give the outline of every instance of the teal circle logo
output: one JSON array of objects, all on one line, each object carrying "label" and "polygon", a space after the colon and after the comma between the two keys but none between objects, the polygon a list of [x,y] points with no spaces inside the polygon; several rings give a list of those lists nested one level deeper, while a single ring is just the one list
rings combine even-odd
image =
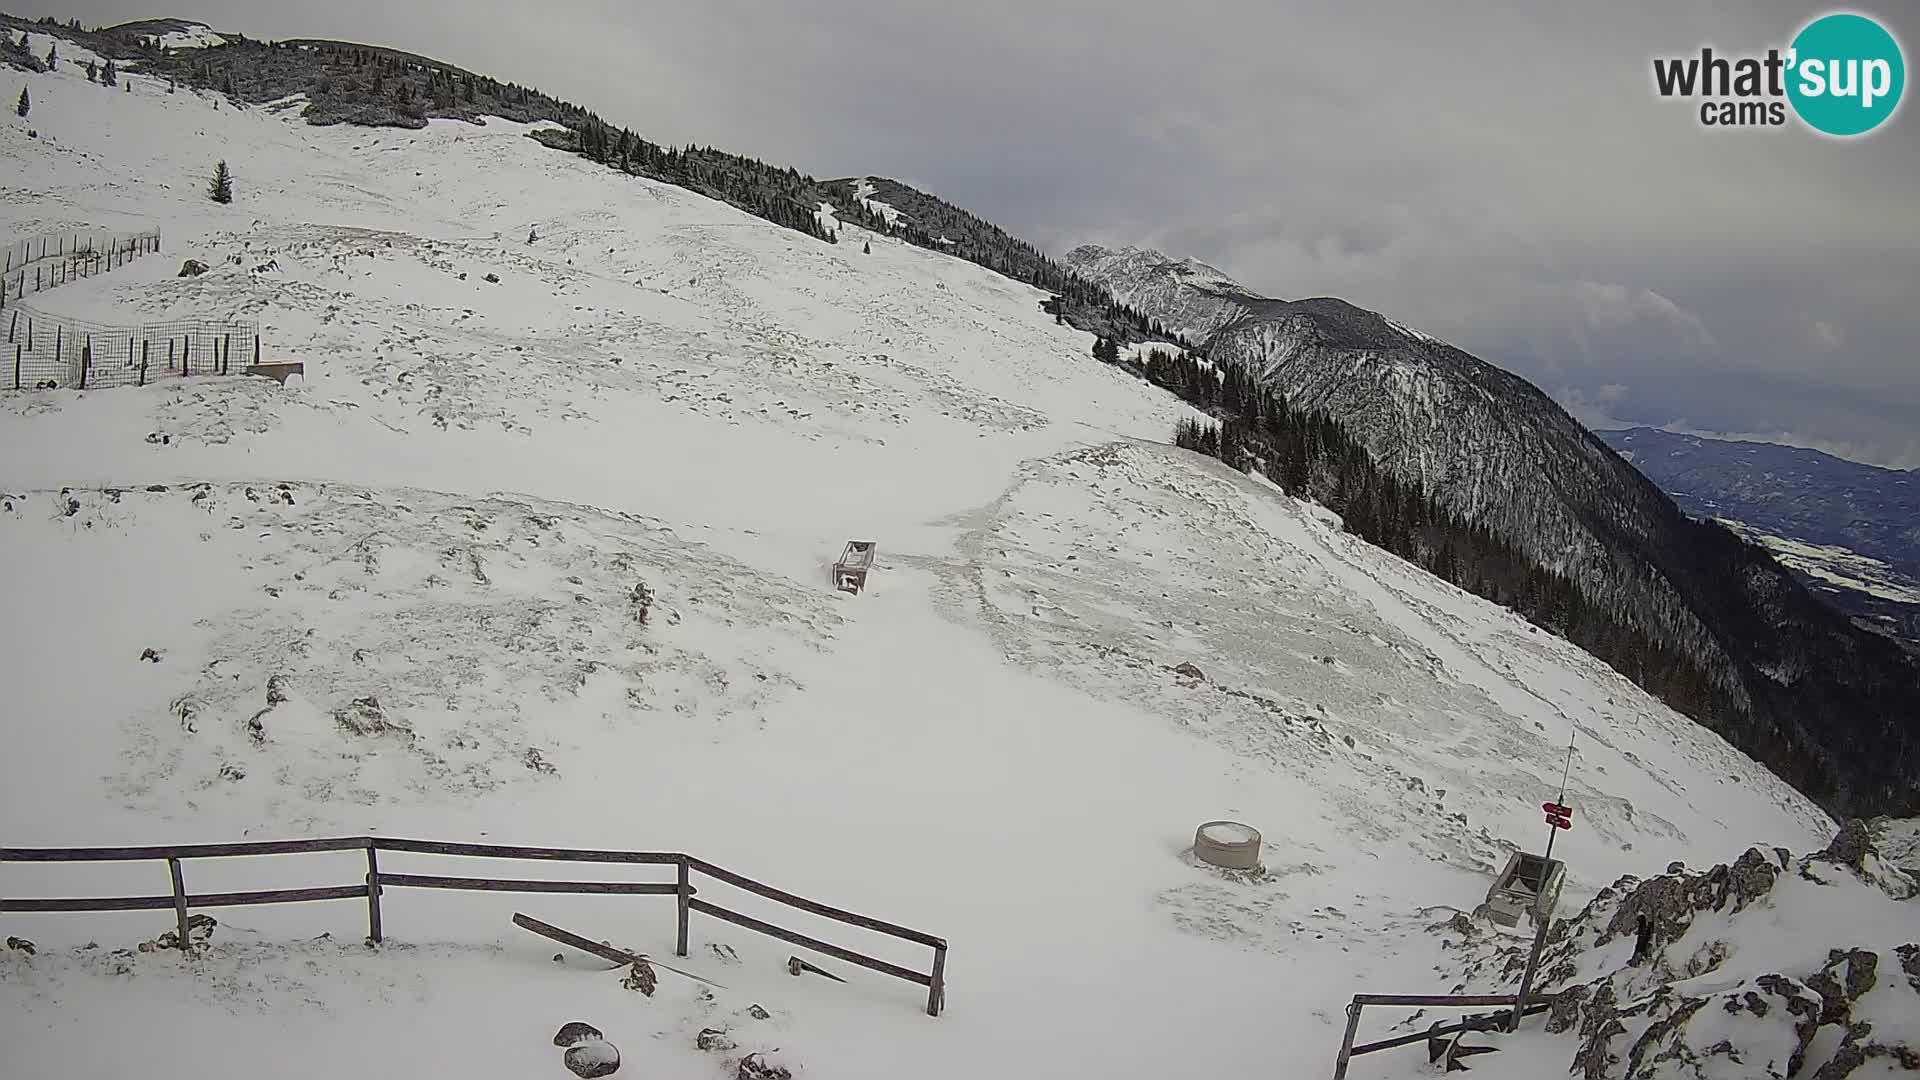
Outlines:
[{"label": "teal circle logo", "polygon": [[1904,87],[1904,59],[1898,43],[1890,32],[1873,19],[1853,13],[1833,13],[1811,21],[1793,38],[1787,94],[1794,110],[1807,125],[1824,134],[1843,137],[1865,134],[1885,122],[1897,109]]}]

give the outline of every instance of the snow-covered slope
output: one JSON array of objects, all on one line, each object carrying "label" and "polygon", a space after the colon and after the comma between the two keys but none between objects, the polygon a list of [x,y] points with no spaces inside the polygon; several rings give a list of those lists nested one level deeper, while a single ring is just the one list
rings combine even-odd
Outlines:
[{"label": "snow-covered slope", "polygon": [[[1920,806],[1920,746],[1906,718],[1920,707],[1920,669],[1893,643],[1857,628],[1806,592],[1778,562],[1719,531],[1695,526],[1659,489],[1530,382],[1383,315],[1328,297],[1289,301],[1264,298],[1149,252],[1079,248],[1067,265],[1191,338],[1203,339],[1209,361],[1238,367],[1299,409],[1331,415],[1388,472],[1416,483],[1441,510],[1516,547],[1533,565],[1572,583],[1589,609],[1687,659],[1702,675],[1671,691],[1674,699],[1838,812],[1906,812]],[[1600,634],[1583,642],[1628,672],[1645,662]]]},{"label": "snow-covered slope", "polygon": [[[214,379],[0,397],[0,541],[17,571],[0,615],[0,680],[8,699],[0,793],[4,845],[209,841],[343,832],[692,852],[802,894],[940,934],[949,941],[947,1014],[922,1016],[912,988],[814,956],[850,983],[787,976],[789,946],[702,918],[686,965],[724,990],[667,977],[650,1000],[507,924],[515,909],[661,956],[672,947],[672,907],[644,897],[389,896],[385,947],[363,948],[355,904],[229,909],[199,957],[131,949],[171,925],[167,913],[5,916],[38,951],[0,950],[0,1040],[17,1075],[560,1075],[552,1031],[572,1019],[598,1025],[638,1075],[733,1076],[741,1055],[773,1051],[800,1076],[1281,1075],[1325,1067],[1351,992],[1437,989],[1431,907],[1473,908],[1510,846],[1534,844],[1571,735],[1580,827],[1563,840],[1574,903],[1615,878],[1754,844],[1816,847],[1833,824],[1764,770],[1565,643],[1350,538],[1319,510],[1161,443],[1184,407],[1088,355],[1090,340],[1038,312],[1039,291],[883,236],[825,245],[709,200],[547,150],[505,121],[404,131],[306,127],[290,110],[241,110],[131,74],[132,92],[104,91],[70,70],[33,78],[34,126],[0,125],[10,176],[0,232],[160,227],[167,253],[33,298],[37,311],[113,323],[236,313],[261,320],[266,356],[304,361],[305,380]],[[164,892],[157,867],[0,864],[0,896]],[[358,856],[191,863],[195,890],[359,881]],[[1222,876],[1187,856],[1195,825],[1225,816],[1265,833],[1265,873]],[[879,541],[879,569],[860,597],[831,592],[825,568],[848,537]],[[831,939],[832,925],[726,892],[723,902]],[[237,178],[231,207],[204,198],[206,175],[224,157]],[[728,1027],[734,1050],[696,1049],[705,1027]],[[1414,1075],[1412,1055],[1380,1058],[1377,1075]],[[175,278],[186,257],[215,269]]]}]

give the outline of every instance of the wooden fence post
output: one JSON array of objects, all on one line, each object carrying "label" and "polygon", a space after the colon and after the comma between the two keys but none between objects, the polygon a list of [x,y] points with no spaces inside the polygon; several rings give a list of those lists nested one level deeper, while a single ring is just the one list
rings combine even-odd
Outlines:
[{"label": "wooden fence post", "polygon": [[181,370],[183,377],[190,375],[191,361],[191,351],[192,339],[190,334],[183,334],[183,342],[182,365]]},{"label": "wooden fence post", "polygon": [[929,988],[927,1014],[932,1017],[940,1016],[944,1006],[944,968],[946,956],[946,946],[936,946]]},{"label": "wooden fence post", "polygon": [[377,847],[370,837],[366,849],[368,869],[366,880],[368,901],[368,938],[376,944],[383,940],[382,917],[380,903],[381,890],[377,862]]},{"label": "wooden fence post", "polygon": [[221,374],[225,375],[230,373],[231,347],[231,335],[230,332],[223,336],[225,354],[222,365]]},{"label": "wooden fence post", "polygon": [[[10,320],[8,342],[12,343],[15,339],[19,321],[19,313],[17,309]],[[0,295],[4,295],[4,289],[0,289]]]},{"label": "wooden fence post", "polygon": [[689,858],[683,853],[677,862],[677,901],[678,913],[676,955],[682,957],[688,956],[689,940],[689,922],[691,891],[689,877]]},{"label": "wooden fence post", "polygon": [[253,362],[255,366],[259,366],[261,353],[260,336],[256,332],[254,339]]},{"label": "wooden fence post", "polygon": [[177,919],[177,929],[180,948],[184,954],[188,949],[188,925],[189,919],[181,865],[178,858],[168,858],[168,863],[172,881],[174,903]]},{"label": "wooden fence post", "polygon": [[83,390],[87,389],[87,380],[92,361],[92,353],[90,334],[81,352],[80,363],[80,372],[78,382],[78,389]]},{"label": "wooden fence post", "polygon": [[1353,1042],[1356,1036],[1362,1008],[1358,1002],[1352,1002],[1347,1008],[1347,1022],[1341,1047],[1337,1055],[1333,1076],[1335,1080],[1346,1080]]},{"label": "wooden fence post", "polygon": [[174,343],[170,336],[167,343],[167,370],[170,374],[174,369]]},{"label": "wooden fence post", "polygon": [[21,389],[22,347],[20,343],[16,342],[16,352],[14,368],[13,388],[16,392]]}]

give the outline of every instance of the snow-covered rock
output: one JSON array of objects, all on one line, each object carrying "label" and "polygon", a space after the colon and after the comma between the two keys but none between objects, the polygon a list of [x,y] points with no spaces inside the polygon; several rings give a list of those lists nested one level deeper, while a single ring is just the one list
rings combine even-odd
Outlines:
[{"label": "snow-covered rock", "polygon": [[564,1065],[577,1076],[589,1079],[606,1076],[618,1071],[621,1063],[620,1054],[614,1045],[601,1039],[587,1039],[574,1044],[567,1049],[564,1055]]},{"label": "snow-covered rock", "polygon": [[[1846,823],[1826,848],[1797,858],[1782,850],[1751,849],[1733,862],[1698,873],[1678,869],[1643,880],[1627,876],[1599,893],[1578,914],[1554,924],[1543,957],[1541,989],[1559,996],[1544,1030],[1572,1037],[1571,1071],[1587,1080],[1739,1076],[1839,1080],[1863,1068],[1920,1071],[1920,880],[1879,853],[1875,836],[1905,833],[1913,822]],[[1463,942],[1462,989],[1471,992],[1506,982],[1524,961],[1525,945],[1487,937],[1474,925],[1448,925],[1441,929]]]}]

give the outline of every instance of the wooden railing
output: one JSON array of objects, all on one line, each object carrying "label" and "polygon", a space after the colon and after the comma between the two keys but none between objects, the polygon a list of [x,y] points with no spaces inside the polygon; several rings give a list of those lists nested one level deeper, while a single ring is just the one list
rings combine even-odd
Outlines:
[{"label": "wooden railing", "polygon": [[1460,995],[1355,994],[1347,1008],[1347,1022],[1333,1072],[1333,1080],[1346,1080],[1351,1058],[1439,1037],[1469,1031],[1490,1029],[1470,1021],[1451,1024],[1354,1046],[1363,1009],[1367,1006],[1406,1006],[1468,1008],[1493,1006],[1508,1009],[1517,1009],[1518,1015],[1511,1015],[1496,1028],[1503,1031],[1517,1023],[1521,1015],[1531,1015],[1551,1008],[1557,995],[1534,996],[1522,1004],[1517,994]]},{"label": "wooden railing", "polygon": [[[826,905],[772,887],[684,853],[616,851],[441,842],[387,837],[361,836],[282,841],[162,846],[71,848],[0,848],[0,862],[92,862],[165,861],[171,874],[172,894],[155,897],[0,898],[0,912],[175,910],[180,946],[187,948],[189,911],[196,908],[364,899],[368,906],[368,938],[383,940],[381,897],[386,887],[516,892],[676,896],[678,910],[676,956],[688,955],[690,913],[698,912],[859,966],[928,988],[926,1012],[938,1017],[944,1006],[945,939]],[[363,883],[343,886],[193,894],[186,891],[182,863],[186,860],[364,850],[367,868]],[[932,969],[923,973],[757,919],[699,898],[691,876],[696,873],[811,914],[932,948]],[[482,878],[383,872],[377,858],[381,851],[514,860],[674,866],[677,879],[671,882],[628,882]]]}]

